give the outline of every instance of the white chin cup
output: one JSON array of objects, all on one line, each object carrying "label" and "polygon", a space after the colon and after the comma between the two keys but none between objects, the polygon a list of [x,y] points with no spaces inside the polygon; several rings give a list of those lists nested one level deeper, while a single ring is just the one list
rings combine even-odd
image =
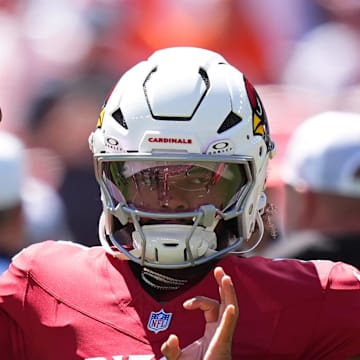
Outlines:
[{"label": "white chin cup", "polygon": [[[189,261],[190,257],[187,253],[186,248],[186,240],[193,229],[193,225],[166,224],[161,225],[145,225],[141,227],[146,243],[145,259],[149,261],[157,262],[161,264],[179,264]],[[200,227],[196,227],[190,239],[189,246],[194,260],[205,255],[210,252],[212,253],[216,249],[217,243],[216,234],[212,231]],[[134,255],[140,256],[142,248],[142,237],[139,231],[134,231],[132,234],[135,249],[131,251]]]}]

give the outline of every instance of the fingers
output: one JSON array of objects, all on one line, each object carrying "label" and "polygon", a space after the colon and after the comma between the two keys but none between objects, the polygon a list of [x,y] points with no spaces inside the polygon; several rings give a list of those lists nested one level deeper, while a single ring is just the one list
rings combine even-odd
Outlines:
[{"label": "fingers", "polygon": [[236,325],[238,318],[238,306],[236,294],[231,278],[227,275],[225,273],[221,267],[217,267],[214,271],[214,275],[219,286],[220,297],[221,299],[221,306],[219,322],[208,348],[204,358],[205,360],[226,359],[231,359],[232,338],[235,331]]},{"label": "fingers", "polygon": [[221,303],[226,306],[230,305],[234,305],[236,311],[238,311],[237,297],[236,294],[231,278],[224,272],[223,268],[217,266],[214,270],[214,275],[218,285],[219,285],[219,294],[220,292]]},{"label": "fingers", "polygon": [[163,343],[161,347],[161,351],[167,360],[176,360],[180,356],[181,352],[179,345],[179,340],[177,336],[175,335],[170,335],[166,342]]},{"label": "fingers", "polygon": [[[232,339],[235,328],[237,318],[235,308],[233,305],[228,305],[225,309],[222,316],[220,323],[216,328],[211,340],[207,346],[207,350],[203,359],[205,360],[232,359],[231,353],[232,349]],[[210,323],[205,326],[211,325]]]},{"label": "fingers", "polygon": [[[231,359],[232,339],[235,330],[239,312],[238,307],[236,292],[233,285],[231,277],[226,274],[221,266],[214,269],[214,276],[219,288],[219,292],[221,303],[213,299],[201,296],[195,297],[184,302],[184,308],[190,310],[199,309],[203,311],[206,322],[206,326],[204,336],[197,341],[191,344],[182,351],[177,352],[174,350],[174,354],[178,354],[179,359],[203,359],[208,360]],[[176,357],[167,357],[168,360],[178,359]],[[164,348],[163,354],[165,355],[167,348]],[[179,346],[177,341],[177,344],[173,349]],[[171,340],[169,336],[167,343]]]},{"label": "fingers", "polygon": [[231,341],[236,325],[238,316],[234,305],[228,305],[225,309],[221,318],[221,320],[217,330],[218,341],[221,342],[226,342]]},{"label": "fingers", "polygon": [[216,300],[208,298],[206,297],[198,296],[184,302],[183,304],[184,308],[188,310],[192,310],[199,309],[203,311],[206,322],[216,322],[218,321],[219,313],[219,304]]},{"label": "fingers", "polygon": [[238,315],[238,306],[236,292],[231,279],[224,271],[221,267],[216,267],[214,270],[214,275],[217,282],[219,286],[219,290],[221,301],[222,310],[221,308],[220,312],[222,312],[220,320],[219,329],[221,335],[223,340],[227,339],[231,339],[236,326]]},{"label": "fingers", "polygon": [[201,309],[204,313],[206,322],[217,322],[222,311],[224,311],[227,307],[231,305],[230,313],[228,314],[226,319],[231,322],[232,317],[234,317],[233,321],[236,325],[236,320],[238,312],[238,307],[236,294],[231,278],[225,274],[224,270],[220,267],[216,267],[214,270],[214,275],[216,280],[219,287],[219,291],[221,300],[221,308],[216,300],[201,296],[195,297],[186,301],[185,301],[183,305],[185,309],[190,310]]}]

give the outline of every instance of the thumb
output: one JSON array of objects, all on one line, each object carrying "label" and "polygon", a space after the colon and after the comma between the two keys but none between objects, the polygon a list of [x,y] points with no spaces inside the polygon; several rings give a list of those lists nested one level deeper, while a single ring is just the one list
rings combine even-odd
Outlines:
[{"label": "thumb", "polygon": [[177,360],[180,355],[181,351],[179,345],[179,340],[177,336],[172,334],[173,335],[170,335],[166,341],[162,344],[161,349],[162,354],[165,356],[166,360]]}]

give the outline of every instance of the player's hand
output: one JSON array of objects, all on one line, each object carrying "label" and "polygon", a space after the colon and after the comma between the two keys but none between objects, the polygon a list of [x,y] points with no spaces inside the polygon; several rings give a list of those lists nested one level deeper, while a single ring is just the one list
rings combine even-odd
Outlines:
[{"label": "player's hand", "polygon": [[167,360],[227,360],[231,359],[231,349],[232,339],[238,317],[238,307],[236,295],[231,279],[220,266],[214,269],[214,275],[219,288],[221,303],[219,304],[216,300],[200,296],[185,301],[183,305],[185,309],[192,310],[198,309],[203,310],[206,322],[206,326],[204,336],[183,349],[180,349],[179,340],[176,335],[170,335],[167,341],[162,344],[161,351]]}]

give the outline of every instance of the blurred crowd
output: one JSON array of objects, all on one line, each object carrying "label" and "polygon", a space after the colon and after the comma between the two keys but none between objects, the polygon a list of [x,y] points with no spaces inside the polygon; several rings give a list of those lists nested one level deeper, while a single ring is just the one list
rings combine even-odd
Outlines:
[{"label": "blurred crowd", "polygon": [[[0,132],[8,132],[22,140],[26,157],[25,176],[39,184],[22,190],[25,198],[38,201],[27,201],[27,235],[22,245],[48,238],[66,238],[89,246],[97,244],[97,224],[101,209],[98,187],[93,176],[92,159],[87,140],[89,134],[95,127],[100,108],[107,93],[126,69],[148,56],[156,49],[172,46],[198,46],[218,51],[230,62],[244,72],[257,88],[268,114],[272,135],[277,145],[277,156],[270,166],[268,182],[268,197],[275,205],[274,218],[279,230],[269,235],[269,241],[276,240],[283,231],[284,183],[281,174],[286,146],[294,129],[311,116],[326,111],[360,112],[360,2],[349,0],[276,0],[51,0],[0,0],[0,104],[3,114]],[[3,207],[0,193],[0,214]]]}]

